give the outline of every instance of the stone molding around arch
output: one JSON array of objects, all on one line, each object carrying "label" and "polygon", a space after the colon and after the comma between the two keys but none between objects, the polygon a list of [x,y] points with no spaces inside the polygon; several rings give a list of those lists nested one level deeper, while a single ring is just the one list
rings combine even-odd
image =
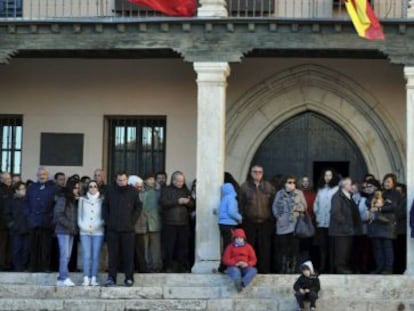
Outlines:
[{"label": "stone molding around arch", "polygon": [[227,110],[226,139],[227,147],[226,170],[232,173],[237,180],[243,181],[256,151],[265,138],[279,125],[298,114],[308,111],[314,111],[329,118],[345,130],[360,149],[370,172],[377,176],[382,176],[389,172],[395,172],[400,179],[405,180],[405,169],[406,165],[404,160],[405,148],[402,137],[391,118],[382,109],[378,100],[359,84],[343,74],[323,66],[311,64],[303,64],[278,73],[262,81],[245,92],[243,96]]}]

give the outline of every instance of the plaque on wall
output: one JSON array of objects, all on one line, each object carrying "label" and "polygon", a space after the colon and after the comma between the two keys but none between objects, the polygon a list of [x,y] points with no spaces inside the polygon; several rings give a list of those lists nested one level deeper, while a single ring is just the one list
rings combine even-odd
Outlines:
[{"label": "plaque on wall", "polygon": [[40,165],[59,166],[83,166],[83,152],[84,134],[64,133],[41,133]]}]

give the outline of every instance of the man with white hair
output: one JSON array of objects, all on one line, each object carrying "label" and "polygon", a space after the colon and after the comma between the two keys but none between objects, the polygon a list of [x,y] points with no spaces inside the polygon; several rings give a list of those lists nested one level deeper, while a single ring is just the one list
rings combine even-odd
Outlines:
[{"label": "man with white hair", "polygon": [[329,235],[333,238],[334,244],[333,249],[334,265],[336,273],[343,274],[348,274],[352,273],[350,266],[350,261],[352,254],[352,245],[354,236],[362,234],[362,225],[358,207],[352,199],[352,182],[351,178],[343,178],[340,184],[340,188],[332,198],[332,205],[330,214]]},{"label": "man with white hair", "polygon": [[31,272],[47,272],[50,268],[52,237],[54,229],[54,225],[53,221],[55,198],[58,190],[56,186],[48,181],[49,177],[49,171],[44,167],[39,167],[37,174],[38,181],[30,186],[27,191],[27,209],[29,216],[28,218],[30,231],[30,268]]}]

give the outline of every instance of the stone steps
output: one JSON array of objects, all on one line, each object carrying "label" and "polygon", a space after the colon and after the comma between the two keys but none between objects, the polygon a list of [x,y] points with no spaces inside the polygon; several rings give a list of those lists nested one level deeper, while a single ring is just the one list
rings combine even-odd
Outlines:
[{"label": "stone steps", "polygon": [[[184,274],[141,274],[135,276],[135,286],[129,288],[121,286],[111,287],[55,287],[57,273],[0,273],[0,310],[79,310],[168,311],[178,310],[235,311],[269,310],[282,311],[296,310],[296,304],[293,297],[292,285],[297,275],[259,275],[250,287],[241,293],[237,293],[232,283],[226,276],[217,274],[206,275]],[[322,289],[318,303],[318,310],[360,311],[393,310],[397,311],[414,310],[414,277],[405,276],[337,275],[324,275],[320,277]],[[74,273],[70,276],[76,284],[82,283],[82,274]],[[117,283],[122,284],[123,279],[120,275]],[[105,279],[105,275],[101,275],[101,280]]]}]

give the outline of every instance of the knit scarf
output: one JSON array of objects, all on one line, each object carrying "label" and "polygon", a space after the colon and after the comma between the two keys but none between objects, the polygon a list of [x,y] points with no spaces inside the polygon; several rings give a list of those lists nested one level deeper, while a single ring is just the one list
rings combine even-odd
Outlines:
[{"label": "knit scarf", "polygon": [[296,190],[289,193],[285,190],[283,189],[276,206],[277,210],[277,214],[279,217],[284,213],[293,211],[293,208],[295,204],[297,194]]}]

